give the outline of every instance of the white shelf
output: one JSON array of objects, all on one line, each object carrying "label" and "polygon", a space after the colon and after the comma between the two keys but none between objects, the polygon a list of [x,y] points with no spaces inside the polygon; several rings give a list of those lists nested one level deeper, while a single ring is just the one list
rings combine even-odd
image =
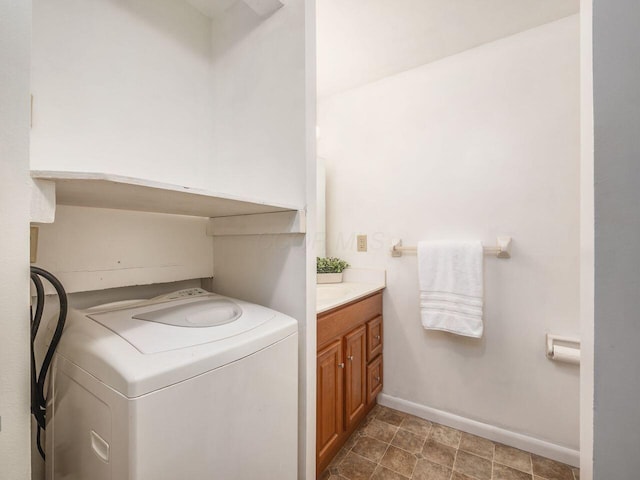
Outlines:
[{"label": "white shelf", "polygon": [[207,228],[207,234],[211,236],[261,235],[270,234],[298,234],[306,232],[306,219],[305,212],[301,210],[299,211],[290,211],[250,215],[232,216],[213,218],[209,219],[209,224]]},{"label": "white shelf", "polygon": [[249,198],[240,197],[187,187],[116,175],[92,172],[42,171],[32,171],[31,176],[35,179],[55,182],[56,203],[62,205],[93,207],[208,217],[220,217],[302,210],[299,206],[271,203]]}]

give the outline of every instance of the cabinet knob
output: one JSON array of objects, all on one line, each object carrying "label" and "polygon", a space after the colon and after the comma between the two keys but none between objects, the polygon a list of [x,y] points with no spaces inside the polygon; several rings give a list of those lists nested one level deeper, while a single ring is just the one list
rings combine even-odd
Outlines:
[{"label": "cabinet knob", "polygon": [[379,383],[381,379],[380,376],[376,376],[378,377],[375,377],[376,382],[377,382]]},{"label": "cabinet knob", "polygon": [[339,368],[343,368],[345,367],[345,363],[339,363],[338,366]]},{"label": "cabinet knob", "polygon": [[354,357],[351,355],[347,357],[349,361],[353,361]]},{"label": "cabinet knob", "polygon": [[381,336],[380,335],[376,335],[375,338],[376,340],[380,340],[381,338]]}]

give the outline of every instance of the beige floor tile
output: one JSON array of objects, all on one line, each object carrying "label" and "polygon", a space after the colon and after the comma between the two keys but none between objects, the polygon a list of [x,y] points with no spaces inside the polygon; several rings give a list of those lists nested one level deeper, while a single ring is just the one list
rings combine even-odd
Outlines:
[{"label": "beige floor tile", "polygon": [[573,472],[570,466],[542,457],[536,455],[532,455],[533,473],[549,480],[574,480]]},{"label": "beige floor tile", "polygon": [[432,427],[432,423],[426,420],[417,417],[411,416],[406,416],[400,425],[400,428],[407,430],[411,432],[424,438],[428,435]]},{"label": "beige floor tile", "polygon": [[444,466],[449,468],[453,467],[456,452],[455,448],[436,442],[428,438],[422,450],[422,454],[424,458],[430,461]]},{"label": "beige floor tile", "polygon": [[421,452],[425,439],[425,437],[419,436],[404,429],[400,428],[396,433],[391,443],[393,445],[414,454]]},{"label": "beige floor tile", "polygon": [[396,411],[385,407],[381,407],[381,408],[377,413],[375,417],[379,420],[390,424],[395,426],[399,426],[402,422],[406,415],[402,413]]},{"label": "beige floor tile", "polygon": [[342,447],[338,452],[331,461],[329,465],[329,468],[336,466],[342,461],[348,452],[347,448]]},{"label": "beige floor tile", "polygon": [[458,472],[453,472],[451,479],[452,480],[476,480],[473,478]]},{"label": "beige floor tile", "polygon": [[461,436],[461,432],[457,430],[438,424],[434,424],[430,432],[429,437],[430,438],[437,442],[457,448],[459,444]]},{"label": "beige floor tile", "polygon": [[373,419],[361,432],[366,435],[377,439],[387,443],[390,443],[398,429],[398,427],[389,424],[376,419]]},{"label": "beige floor tile", "polygon": [[580,480],[579,469],[517,449],[437,424],[385,407],[377,405],[367,416],[360,427],[348,440],[319,478],[321,480],[428,480]]},{"label": "beige floor tile", "polygon": [[460,446],[459,448],[463,450],[493,461],[494,449],[494,443],[490,440],[466,433],[462,433],[461,437]]},{"label": "beige floor tile", "polygon": [[531,458],[531,454],[502,444],[496,444],[494,457],[494,461],[504,465],[506,465],[526,473],[532,473]]},{"label": "beige floor tile", "polygon": [[532,475],[513,468],[496,463],[493,463],[493,475],[492,480],[532,480]]},{"label": "beige floor tile", "polygon": [[449,480],[451,476],[451,469],[445,467],[425,459],[422,459],[417,462],[412,478],[414,480]]},{"label": "beige floor tile", "polygon": [[370,480],[408,480],[409,478],[398,473],[381,466],[379,464]]},{"label": "beige floor tile", "polygon": [[357,430],[347,439],[343,447],[341,447],[347,451],[349,451],[353,447],[362,434],[362,430]]},{"label": "beige floor tile", "polygon": [[380,461],[388,447],[388,444],[368,436],[361,436],[353,447],[351,451],[376,463]]},{"label": "beige floor tile", "polygon": [[475,478],[479,480],[490,480],[492,475],[492,462],[472,454],[458,450],[454,464],[454,471],[456,471]]},{"label": "beige floor tile", "polygon": [[393,446],[389,446],[380,463],[382,466],[401,474],[410,477],[416,464],[417,460],[413,454]]},{"label": "beige floor tile", "polygon": [[349,452],[339,465],[338,468],[339,474],[350,480],[368,480],[375,470],[376,464],[352,452]]},{"label": "beige floor tile", "polygon": [[372,421],[376,418],[376,416],[373,411],[370,411],[362,422],[358,430],[362,430]]}]

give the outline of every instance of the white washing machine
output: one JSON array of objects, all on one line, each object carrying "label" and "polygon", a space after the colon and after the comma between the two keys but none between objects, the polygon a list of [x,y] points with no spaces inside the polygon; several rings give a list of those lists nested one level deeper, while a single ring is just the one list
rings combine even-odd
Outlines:
[{"label": "white washing machine", "polygon": [[47,480],[220,480],[295,479],[297,475],[297,322],[292,318],[264,307],[195,289],[189,289],[149,300],[124,301],[80,310],[70,310],[64,332],[50,374],[46,432]]}]

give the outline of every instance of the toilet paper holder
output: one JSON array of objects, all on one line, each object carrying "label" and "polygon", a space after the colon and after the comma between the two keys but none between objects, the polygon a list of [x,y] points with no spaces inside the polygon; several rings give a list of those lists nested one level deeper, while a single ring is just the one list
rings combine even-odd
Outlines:
[{"label": "toilet paper holder", "polygon": [[551,334],[546,334],[546,355],[549,359],[557,361],[575,364],[580,364],[580,340],[574,338]]}]

